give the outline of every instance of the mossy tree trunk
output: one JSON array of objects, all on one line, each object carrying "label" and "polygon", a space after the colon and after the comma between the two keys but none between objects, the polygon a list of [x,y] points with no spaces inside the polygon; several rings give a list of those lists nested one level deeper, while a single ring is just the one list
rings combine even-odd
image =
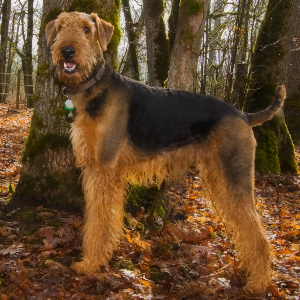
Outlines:
[{"label": "mossy tree trunk", "polygon": [[147,54],[148,68],[148,77],[149,85],[157,87],[163,87],[164,83],[168,76],[169,62],[170,60],[169,47],[165,29],[165,25],[163,16],[164,14],[164,0],[143,0],[144,8],[144,12],[146,31]]},{"label": "mossy tree trunk", "polygon": [[126,75],[138,81],[139,81],[139,65],[137,55],[136,44],[136,40],[137,38],[135,28],[133,22],[129,1],[130,0],[122,0],[122,3],[125,20],[126,32],[127,32],[129,48],[128,53],[128,58],[124,67],[122,74]]},{"label": "mossy tree trunk", "polygon": [[[291,14],[292,6],[291,0],[269,0],[265,16],[259,32],[253,56],[250,82],[245,104],[245,110],[249,112],[255,112],[265,109],[273,100],[276,86],[285,82],[286,70],[285,64],[286,54],[284,45],[285,41],[284,38],[286,34],[288,21]],[[283,111],[280,111],[273,119],[254,129],[255,136],[258,144],[256,152],[256,169],[261,172],[270,171],[277,174],[281,172],[289,171],[295,173],[297,172],[297,166],[295,161],[294,148],[291,138],[285,123]]]},{"label": "mossy tree trunk", "polygon": [[285,100],[285,104],[284,109],[287,126],[294,142],[298,144],[300,143],[300,17],[300,9],[299,0],[292,0],[292,14],[289,20],[287,28],[287,38],[285,44],[287,56],[286,62],[287,68],[287,81],[286,85],[287,93],[287,99]]},{"label": "mossy tree trunk", "polygon": [[62,84],[55,75],[55,70],[52,64],[50,50],[46,47],[45,27],[48,22],[55,18],[63,11],[69,11],[73,10],[84,11],[88,13],[95,12],[104,19],[113,23],[116,29],[115,34],[112,40],[112,44],[108,50],[106,56],[113,66],[117,64],[117,45],[120,39],[120,28],[118,23],[119,17],[119,5],[117,1],[111,0],[101,2],[97,1],[44,0],[43,13],[39,41],[38,66],[34,105],[35,110],[32,118],[30,132],[25,144],[25,149],[22,160],[23,164],[21,171],[21,176],[15,193],[9,205],[13,206],[33,204],[38,205],[54,205],[59,204],[67,206],[71,202],[73,207],[77,204],[81,205],[83,199],[79,180],[80,172],[75,166],[75,162],[69,138],[69,124],[66,122],[64,105],[65,99],[61,91]]},{"label": "mossy tree trunk", "polygon": [[201,43],[204,31],[206,19],[210,2],[210,0],[181,0],[179,10],[179,16],[175,39],[172,51],[171,58],[168,81],[168,87],[178,89],[192,91],[192,92],[196,91],[196,75],[198,60],[201,48]]}]

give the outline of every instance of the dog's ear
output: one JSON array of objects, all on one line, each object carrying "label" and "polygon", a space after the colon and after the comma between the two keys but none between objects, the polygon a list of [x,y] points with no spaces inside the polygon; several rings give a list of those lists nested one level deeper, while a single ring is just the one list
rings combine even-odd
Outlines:
[{"label": "dog's ear", "polygon": [[101,49],[104,51],[108,50],[107,49],[107,46],[113,34],[114,28],[114,26],[107,22],[99,18],[97,14],[92,12],[91,17],[94,21],[96,26],[98,36],[98,40],[100,44]]},{"label": "dog's ear", "polygon": [[57,33],[56,26],[56,20],[53,20],[49,22],[46,26],[45,32],[46,32],[47,45],[49,48],[52,43]]}]

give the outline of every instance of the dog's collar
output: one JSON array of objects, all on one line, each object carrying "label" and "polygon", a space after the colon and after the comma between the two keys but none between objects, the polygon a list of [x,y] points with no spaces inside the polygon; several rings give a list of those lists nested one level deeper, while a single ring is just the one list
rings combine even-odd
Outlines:
[{"label": "dog's collar", "polygon": [[105,68],[105,63],[98,71],[96,75],[85,83],[81,85],[74,89],[65,87],[63,89],[63,93],[65,93],[68,95],[74,95],[83,92],[94,85],[96,83],[100,80],[104,72]]}]

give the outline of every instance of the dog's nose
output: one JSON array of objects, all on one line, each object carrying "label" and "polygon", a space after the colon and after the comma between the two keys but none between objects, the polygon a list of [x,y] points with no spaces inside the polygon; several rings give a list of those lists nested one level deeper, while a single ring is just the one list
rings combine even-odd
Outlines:
[{"label": "dog's nose", "polygon": [[74,55],[76,51],[74,47],[70,46],[65,46],[67,47],[62,47],[61,49],[61,53],[63,57],[63,58],[67,59],[71,59]]}]

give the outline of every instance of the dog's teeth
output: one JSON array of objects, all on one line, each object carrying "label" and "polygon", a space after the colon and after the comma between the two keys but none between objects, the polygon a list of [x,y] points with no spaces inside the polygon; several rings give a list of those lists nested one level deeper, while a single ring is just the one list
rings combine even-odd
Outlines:
[{"label": "dog's teeth", "polygon": [[71,63],[64,63],[64,69],[70,70],[71,71],[75,69],[76,65],[75,63],[69,64]]}]

